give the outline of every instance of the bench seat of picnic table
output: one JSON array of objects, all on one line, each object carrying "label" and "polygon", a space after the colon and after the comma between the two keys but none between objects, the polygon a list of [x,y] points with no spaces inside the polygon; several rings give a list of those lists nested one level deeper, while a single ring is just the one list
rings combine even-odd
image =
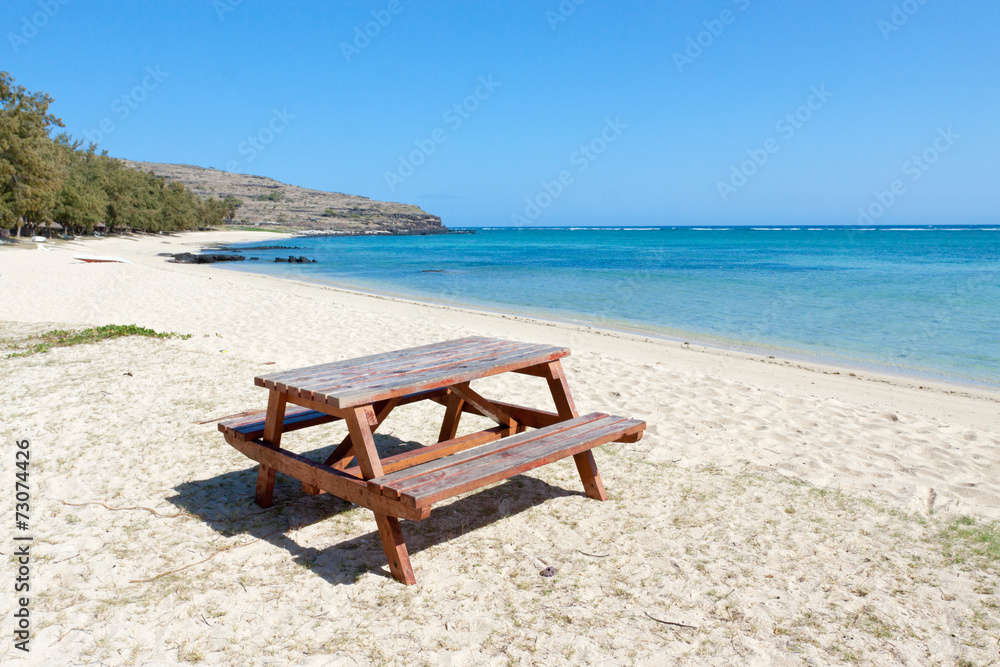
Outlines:
[{"label": "bench seat of picnic table", "polygon": [[[241,441],[252,441],[261,438],[264,432],[266,420],[266,411],[262,410],[245,414],[218,422],[218,430],[225,434],[229,434]],[[316,425],[338,421],[342,418],[308,408],[289,404],[284,413],[283,426],[282,431],[286,433]],[[445,395],[445,391],[427,391],[411,394],[397,399],[396,404],[403,405],[426,399],[437,399]]]},{"label": "bench seat of picnic table", "polygon": [[507,437],[472,449],[368,480],[370,490],[417,509],[427,508],[437,502],[474,490],[555,461],[586,452],[595,447],[614,441],[634,442],[640,438],[646,426],[645,422],[601,413],[591,413],[536,430]]},{"label": "bench seat of picnic table", "polygon": [[[221,421],[218,425],[219,430],[224,433],[230,433],[239,440],[250,441],[258,439],[264,434],[266,411],[258,411],[240,417]],[[306,408],[295,406],[289,406],[284,415],[283,431],[287,432],[338,420],[339,418]]]}]

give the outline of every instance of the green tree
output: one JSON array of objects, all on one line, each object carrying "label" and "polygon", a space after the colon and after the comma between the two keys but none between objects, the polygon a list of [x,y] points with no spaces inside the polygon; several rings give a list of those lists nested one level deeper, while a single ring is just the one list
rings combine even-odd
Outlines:
[{"label": "green tree", "polygon": [[75,233],[90,233],[103,223],[107,212],[108,198],[105,188],[104,172],[100,164],[100,160],[109,158],[95,154],[96,147],[92,144],[85,152],[78,150],[81,142],[71,142],[67,135],[63,134],[56,138],[56,144],[63,152],[68,172],[56,197],[52,215],[54,220]]},{"label": "green tree", "polygon": [[243,203],[243,201],[236,197],[230,195],[225,197],[223,201],[226,206],[226,212],[224,217],[227,222],[232,223],[235,218],[235,214],[237,210]]},{"label": "green tree", "polygon": [[30,92],[17,84],[8,72],[0,72],[0,227],[7,229],[16,227],[19,235],[23,225],[33,226],[48,219],[65,175],[64,156],[48,134],[53,126],[62,127],[64,123],[47,111],[53,99],[43,92]]}]

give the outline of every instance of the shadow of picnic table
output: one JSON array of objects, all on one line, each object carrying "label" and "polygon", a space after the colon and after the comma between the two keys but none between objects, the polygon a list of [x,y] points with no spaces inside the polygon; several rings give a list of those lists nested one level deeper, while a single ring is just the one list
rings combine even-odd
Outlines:
[{"label": "shadow of picnic table", "polygon": [[[204,479],[185,482],[173,488],[178,495],[166,499],[179,508],[198,517],[224,537],[245,535],[266,541],[288,552],[296,562],[333,584],[353,584],[366,573],[375,573],[391,579],[379,535],[370,512],[364,509],[364,520],[372,528],[369,532],[346,539],[331,529],[328,545],[321,548],[300,545],[293,536],[296,529],[322,522],[355,509],[355,505],[329,494],[313,496],[304,493],[298,480],[279,473],[276,478],[273,506],[264,510],[252,502],[258,469],[255,465]],[[451,502],[421,522],[401,521],[411,555],[492,523],[504,517],[518,514],[553,498],[585,495],[582,491],[560,488],[526,475],[518,475],[499,484]],[[380,453],[405,451],[420,446],[388,435],[375,435],[375,442]],[[321,461],[333,450],[332,446],[307,453],[310,458]]]}]

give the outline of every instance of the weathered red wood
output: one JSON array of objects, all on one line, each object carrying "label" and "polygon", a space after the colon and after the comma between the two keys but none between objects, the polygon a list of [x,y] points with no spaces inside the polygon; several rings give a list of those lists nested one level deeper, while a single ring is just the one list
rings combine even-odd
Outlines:
[{"label": "weathered red wood", "polygon": [[284,394],[288,403],[290,403],[337,417],[345,420],[350,413],[350,409],[339,409],[324,403],[301,397],[288,394]]},{"label": "weathered red wood", "polygon": [[315,387],[345,386],[349,387],[359,383],[373,383],[402,374],[426,371],[492,356],[526,351],[523,344],[497,340],[465,346],[415,358],[404,357],[391,361],[369,366],[340,368],[318,373],[313,373],[305,377],[295,377],[278,384],[277,388],[284,390],[287,385],[294,385],[294,390],[312,399]]},{"label": "weathered red wood", "polygon": [[[307,369],[260,376],[254,380],[261,386],[274,387],[286,393],[290,401],[300,405],[328,405],[335,409],[349,408],[420,391],[441,388],[455,383],[548,362],[568,355],[569,351],[564,348],[483,338],[473,338],[443,344],[415,359],[410,359],[408,349],[392,353],[377,361],[351,360]],[[332,415],[336,412],[320,409]]]},{"label": "weathered red wood", "polygon": [[[610,429],[621,419],[598,415],[598,419],[587,421],[574,420],[528,434],[524,434],[508,439],[515,441],[495,443],[489,447],[481,447],[474,452],[475,456],[463,461],[448,459],[441,461],[442,465],[435,470],[417,468],[411,469],[409,478],[395,482],[378,481],[381,486],[389,486],[398,493],[412,495],[417,492],[419,487],[444,483],[458,473],[468,474],[479,468],[488,468],[499,459],[506,458],[526,459],[531,457],[533,452],[543,450],[547,451],[560,446],[571,447],[578,443],[585,442],[592,436],[601,434]],[[563,424],[569,424],[564,428],[557,428]]]},{"label": "weathered red wood", "polygon": [[440,500],[473,490],[555,461],[589,451],[594,447],[617,440],[625,430],[631,428],[644,428],[644,424],[631,420],[627,422],[604,422],[599,428],[593,428],[575,438],[567,437],[548,439],[537,441],[530,447],[507,449],[488,457],[481,458],[446,470],[442,476],[404,490],[396,489],[402,497],[413,497],[415,507],[428,506]]},{"label": "weathered red wood", "polygon": [[[355,456],[350,432],[328,457],[323,464],[337,470],[344,470]],[[373,433],[399,403],[402,399],[392,399],[378,403],[374,407],[377,423],[371,427]],[[316,487],[303,483],[303,491],[310,495],[318,495],[321,491]]]},{"label": "weathered red wood", "polygon": [[375,518],[391,574],[396,580],[406,585],[415,585],[415,578],[400,527],[398,519],[380,512],[376,511]]},{"label": "weathered red wood", "polygon": [[[646,423],[596,413],[579,418],[559,359],[568,355],[569,349],[481,337],[471,337],[256,377],[254,382],[271,390],[263,425],[258,414],[219,424],[229,443],[260,463],[256,500],[270,505],[275,472],[279,470],[299,478],[308,492],[326,491],[373,510],[391,573],[397,580],[411,585],[415,579],[397,518],[419,520],[429,515],[432,504],[572,455],[589,497],[606,497],[591,449],[611,441],[634,441],[640,439]],[[447,406],[437,444],[380,460],[372,434],[395,406],[429,398]],[[511,371],[546,379],[557,410],[552,412],[485,399],[468,386],[472,380]],[[280,448],[281,432],[345,418],[350,433],[326,462],[346,468],[354,455],[358,462],[345,473]],[[463,411],[483,415],[501,426],[458,438],[457,429]],[[535,433],[522,433],[526,427],[540,428]],[[304,407],[285,410],[286,403]],[[517,435],[501,438],[515,430]]]},{"label": "weathered red wood", "polygon": [[[498,363],[498,355],[470,361],[465,358],[430,368],[418,368],[379,375],[370,375],[353,381],[330,383],[331,382],[308,383],[299,388],[300,394],[310,396],[316,400],[324,400],[332,405],[347,406],[351,397],[340,394],[348,392],[363,392],[363,396],[374,396],[377,392],[402,388],[404,394],[408,386],[419,386],[426,381],[441,377],[449,377],[457,372],[476,372],[473,362],[483,363],[484,367]],[[445,386],[449,383],[434,386]]]},{"label": "weathered red wood", "polygon": [[375,446],[367,412],[364,407],[356,407],[346,419],[355,454],[364,479],[369,480],[382,475],[382,470],[377,450]]},{"label": "weathered red wood", "polygon": [[533,366],[513,371],[515,373],[539,377],[547,378],[551,377],[550,373],[548,369],[548,364],[543,364],[539,365]]},{"label": "weathered red wood", "polygon": [[605,501],[607,497],[597,466],[593,451],[588,449],[587,451],[581,452],[574,455],[574,461],[584,487],[585,494],[590,498],[601,501]]},{"label": "weathered red wood", "polygon": [[[517,343],[498,339],[472,338],[438,344],[438,349],[412,354],[412,350],[402,350],[386,355],[385,359],[365,362],[366,358],[345,360],[307,369],[288,371],[281,374],[271,374],[258,378],[263,380],[263,386],[270,386],[272,382],[275,387],[285,391],[290,386],[297,390],[310,385],[317,384],[352,386],[358,380],[381,378],[388,374],[431,368],[445,364],[459,362],[464,359],[472,359],[530,344]],[[307,390],[302,395],[312,397]]]},{"label": "weathered red wood", "polygon": [[[297,406],[291,409],[286,409],[282,431],[286,433],[316,425],[337,421],[341,418]],[[254,415],[242,419],[225,422],[219,422],[218,427],[221,432],[233,431],[236,437],[246,440],[253,440],[262,437],[264,430],[266,412],[262,411]]]},{"label": "weathered red wood", "polygon": [[[246,413],[234,418],[221,420],[218,422],[221,431],[224,427],[231,430],[241,430],[249,426],[259,424],[262,433],[262,430],[266,415],[266,409]],[[296,407],[286,407],[285,418],[286,422],[305,413],[311,412],[309,410],[295,406]]]},{"label": "weathered red wood", "polygon": [[500,425],[505,427],[509,430],[504,435],[508,435],[519,425],[508,413],[480,395],[470,388],[468,381],[451,387],[451,391],[458,395],[468,403],[474,406],[477,410],[481,414],[493,420]]},{"label": "weathered red wood", "polygon": [[312,366],[267,374],[255,378],[259,386],[263,386],[262,382],[272,383],[280,382],[289,377],[308,377],[312,374],[336,368],[368,368],[381,362],[401,357],[418,358],[450,348],[459,347],[491,339],[474,336],[413,347],[403,350],[396,350],[388,352],[314,365]]},{"label": "weathered red wood", "polygon": [[[491,403],[504,411],[519,423],[530,428],[542,428],[565,420],[557,414],[552,412],[534,409],[523,406],[492,400]],[[464,404],[463,411],[486,417],[472,405]]]},{"label": "weathered red wood", "polygon": [[[575,416],[577,411],[560,361],[556,361],[546,365],[547,376],[547,382],[558,412],[561,417]],[[574,459],[586,496],[603,502],[608,498],[592,451],[588,450],[574,455]]]},{"label": "weathered red wood", "polygon": [[428,345],[355,358],[341,360],[298,369],[294,369],[258,376],[263,382],[282,382],[289,378],[304,378],[343,375],[348,376],[355,375],[357,370],[366,371],[388,364],[396,364],[417,363],[421,361],[442,358],[461,350],[476,348],[488,342],[499,342],[498,339],[491,339],[483,337],[467,337]]},{"label": "weathered red wood", "polygon": [[[506,430],[502,427],[495,427],[427,446],[380,459],[384,475],[402,470],[427,462],[493,442],[502,438],[502,433]],[[355,466],[344,470],[345,473],[361,477],[361,471],[359,467]]]},{"label": "weathered red wood", "polygon": [[[451,366],[424,373],[417,373],[396,378],[393,382],[389,382],[379,386],[354,388],[343,390],[336,388],[326,390],[322,393],[330,405],[343,408],[367,403],[413,392],[449,386],[514,370],[526,364],[538,363],[539,358],[550,359],[561,356],[562,352],[550,352],[545,354],[536,353],[484,360],[474,365],[461,365]],[[331,394],[331,390],[342,393]],[[317,398],[322,394],[317,392]]]},{"label": "weathered red wood", "polygon": [[557,434],[606,417],[607,416],[599,413],[594,413],[572,422],[562,422],[554,426],[529,433],[508,437],[476,449],[424,464],[400,472],[384,475],[378,480],[378,484],[399,489],[409,487],[407,480],[419,477],[425,481],[436,472],[513,447],[524,446],[533,440]]},{"label": "weathered red wood", "polygon": [[564,418],[571,418],[577,415],[576,408],[569,389],[567,381],[560,362],[557,360],[547,364],[546,369],[548,375],[547,382],[559,415]]},{"label": "weathered red wood", "polygon": [[[356,457],[364,479],[369,480],[382,475],[382,469],[369,424],[375,416],[370,406],[354,408],[347,421]],[[400,527],[397,518],[376,510],[375,516],[380,536],[392,576],[399,581],[408,585],[416,583]],[[369,484],[369,498],[382,494],[376,489],[371,489]]]},{"label": "weathered red wood", "polygon": [[328,468],[310,459],[292,452],[274,447],[261,440],[247,441],[235,438],[232,433],[225,433],[226,442],[249,458],[273,469],[307,482],[320,488],[324,491],[360,506],[389,515],[416,521],[426,518],[429,514],[429,510],[418,510],[371,492],[367,483],[363,480]]},{"label": "weathered red wood", "polygon": [[[643,421],[604,416],[595,421],[572,420],[578,425],[569,432],[564,430],[547,437],[531,439],[528,443],[498,450],[488,456],[475,458],[424,474],[419,474],[421,466],[411,468],[407,473],[418,472],[418,476],[395,482],[380,478],[373,479],[372,484],[382,485],[382,494],[393,499],[398,492],[400,499],[418,508],[429,507],[434,503],[496,482],[569,456],[574,456],[625,436],[640,432],[646,427]],[[522,439],[522,436],[514,436],[506,440]],[[436,463],[448,462],[449,457]]]},{"label": "weathered red wood", "polygon": [[[263,434],[263,440],[276,448],[280,447],[284,416],[286,405],[286,399],[284,395],[272,390],[269,395]],[[270,507],[273,499],[273,489],[276,470],[262,462],[259,466],[255,492],[255,503],[264,508]]]},{"label": "weathered red wood", "polygon": [[460,419],[465,402],[463,398],[456,394],[450,394],[447,398],[446,409],[439,435],[438,443],[453,439],[456,437]]}]

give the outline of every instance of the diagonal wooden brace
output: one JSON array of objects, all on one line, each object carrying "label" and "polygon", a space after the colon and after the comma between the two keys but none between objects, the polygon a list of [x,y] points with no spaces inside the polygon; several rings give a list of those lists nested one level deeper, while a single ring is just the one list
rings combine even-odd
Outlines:
[{"label": "diagonal wooden brace", "polygon": [[508,430],[502,435],[506,436],[519,429],[519,423],[504,410],[476,392],[474,392],[467,382],[451,386],[451,390],[466,402],[473,406],[483,415],[493,420],[499,425]]}]

